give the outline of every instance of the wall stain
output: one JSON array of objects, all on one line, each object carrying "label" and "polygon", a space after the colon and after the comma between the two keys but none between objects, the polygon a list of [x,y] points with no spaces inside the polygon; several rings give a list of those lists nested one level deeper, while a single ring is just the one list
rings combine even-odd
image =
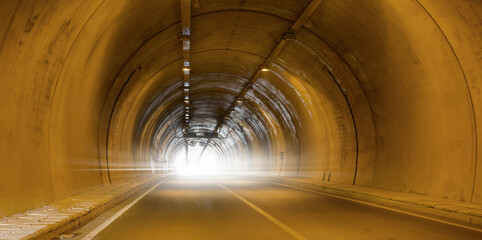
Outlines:
[{"label": "wall stain", "polygon": [[37,15],[33,15],[35,16],[29,18],[28,20],[27,18],[27,22],[24,28],[25,33],[30,33],[35,24],[35,22],[37,19],[39,15],[38,13]]}]

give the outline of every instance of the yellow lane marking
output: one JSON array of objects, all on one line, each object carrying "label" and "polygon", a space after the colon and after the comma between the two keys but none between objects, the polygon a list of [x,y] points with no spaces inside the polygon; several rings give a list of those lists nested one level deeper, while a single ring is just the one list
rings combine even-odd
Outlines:
[{"label": "yellow lane marking", "polygon": [[134,205],[140,200],[153,190],[162,183],[166,181],[169,177],[170,176],[167,176],[158,183],[144,193],[129,204],[116,213],[110,218],[91,232],[85,236],[82,240],[90,240],[92,239],[103,230],[118,218],[125,212]]},{"label": "yellow lane marking", "polygon": [[217,183],[216,184],[236,197],[255,210],[262,215],[274,223],[287,232],[295,238],[299,240],[307,240],[307,238],[306,238],[297,232],[280,221],[266,212],[261,209],[252,203],[229,189],[221,184]]},{"label": "yellow lane marking", "polygon": [[421,218],[438,222],[458,227],[474,231],[481,232],[482,232],[482,229],[452,222],[439,219],[422,215],[409,212],[392,208],[379,205],[363,201],[353,199],[336,195],[317,191],[289,185],[275,182],[266,180],[263,181],[287,187],[305,191],[336,198],[347,200],[353,202],[359,203],[387,210],[400,213],[409,215]]}]

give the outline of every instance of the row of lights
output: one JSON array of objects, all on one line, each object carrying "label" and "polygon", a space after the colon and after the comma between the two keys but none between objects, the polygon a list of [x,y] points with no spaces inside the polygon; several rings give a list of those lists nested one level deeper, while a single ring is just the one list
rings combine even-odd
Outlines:
[{"label": "row of lights", "polygon": [[[185,117],[186,126],[184,130],[186,134],[188,129],[189,131],[189,127],[188,125],[190,117],[190,107],[189,88],[190,86],[189,81],[185,81],[184,84],[184,119]],[[184,74],[189,74],[191,70],[189,67],[185,66],[182,69],[182,70]],[[266,67],[262,67],[261,70],[263,72],[268,72],[271,70],[270,69]],[[236,101],[237,104],[241,104],[243,102],[239,97]],[[216,132],[219,133],[220,131],[220,126],[216,127]],[[228,118],[229,120],[229,116],[228,116],[223,117],[227,120]],[[230,112],[231,112],[235,109],[231,109]]]},{"label": "row of lights", "polygon": [[[263,67],[260,68],[261,72],[268,72],[271,70],[268,68],[263,66]],[[240,99],[241,97],[240,95],[236,101],[237,104],[240,104],[244,102]],[[221,124],[217,127],[216,128],[216,132],[219,133],[221,129],[221,126],[220,126],[223,122],[222,120]],[[231,114],[230,113],[234,111],[234,107],[230,109],[227,115]],[[224,118],[225,120],[229,119],[229,116],[225,116]]]},{"label": "row of lights", "polygon": [[[189,81],[184,81],[183,85],[184,91],[184,116],[186,125],[184,131],[186,134],[189,129],[188,122],[189,124],[190,114],[190,104],[189,89],[190,85]],[[191,69],[189,67],[185,66],[182,68],[183,74],[190,74]]]}]

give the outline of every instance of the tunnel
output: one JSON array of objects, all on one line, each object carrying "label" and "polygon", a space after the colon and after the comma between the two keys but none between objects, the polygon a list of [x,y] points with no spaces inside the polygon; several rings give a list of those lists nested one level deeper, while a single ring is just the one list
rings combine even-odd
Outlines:
[{"label": "tunnel", "polygon": [[482,143],[482,127],[477,126],[482,119],[482,2],[477,0],[134,0],[8,0],[0,2],[0,154],[0,236],[2,232],[2,220],[98,189],[104,189],[166,175],[175,178],[196,174],[203,179],[210,174],[218,174],[285,181],[304,181],[316,186],[338,186],[353,189],[352,196],[367,191],[387,193],[388,199],[405,193],[408,199],[424,198],[470,208],[464,214],[476,212],[465,220],[479,229],[482,225]]}]

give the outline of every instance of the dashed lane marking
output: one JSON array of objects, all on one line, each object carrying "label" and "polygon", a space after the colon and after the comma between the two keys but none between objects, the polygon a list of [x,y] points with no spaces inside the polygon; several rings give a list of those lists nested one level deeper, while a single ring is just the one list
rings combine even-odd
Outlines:
[{"label": "dashed lane marking", "polygon": [[299,240],[307,240],[307,238],[302,235],[286,225],[271,215],[261,209],[246,199],[235,193],[226,187],[221,184],[217,183],[216,184],[236,197],[252,208],[265,217],[274,223],[287,232],[295,238]]}]

